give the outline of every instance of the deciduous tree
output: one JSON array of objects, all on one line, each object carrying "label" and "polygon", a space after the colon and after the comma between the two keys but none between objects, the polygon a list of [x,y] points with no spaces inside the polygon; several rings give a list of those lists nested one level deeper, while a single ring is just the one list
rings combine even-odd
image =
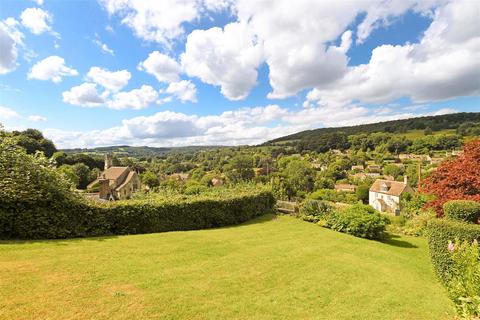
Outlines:
[{"label": "deciduous tree", "polygon": [[428,177],[423,181],[421,191],[437,196],[435,199],[426,205],[434,208],[439,216],[443,216],[442,206],[446,201],[457,199],[464,199],[480,201],[480,138],[467,143],[464,147],[464,153],[454,160],[445,161]]}]

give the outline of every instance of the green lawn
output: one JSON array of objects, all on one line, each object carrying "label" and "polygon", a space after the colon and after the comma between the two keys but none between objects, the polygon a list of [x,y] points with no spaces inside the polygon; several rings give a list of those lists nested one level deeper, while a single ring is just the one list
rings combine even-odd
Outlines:
[{"label": "green lawn", "polygon": [[28,242],[0,242],[0,319],[295,319],[452,319],[453,309],[440,284],[435,280],[429,259],[426,242],[423,238],[399,237],[384,243],[361,239],[335,232],[289,217],[266,216],[244,225],[221,229],[101,238]]}]

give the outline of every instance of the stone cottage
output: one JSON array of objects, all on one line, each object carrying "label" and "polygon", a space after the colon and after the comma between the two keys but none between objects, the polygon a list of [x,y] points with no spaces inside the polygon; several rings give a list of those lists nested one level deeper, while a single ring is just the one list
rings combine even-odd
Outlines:
[{"label": "stone cottage", "polygon": [[98,198],[106,200],[121,200],[130,198],[134,192],[140,189],[141,185],[140,179],[137,173],[129,167],[119,167],[113,166],[113,156],[110,154],[105,154],[105,164],[104,171],[99,175],[97,179],[88,186],[88,190],[98,186]]},{"label": "stone cottage", "polygon": [[381,212],[392,213],[390,214],[399,215],[400,213],[400,203],[402,196],[406,193],[410,193],[414,191],[408,186],[407,179],[406,175],[403,182],[391,181],[382,179],[378,179],[374,182],[369,191],[369,203],[372,207]]}]

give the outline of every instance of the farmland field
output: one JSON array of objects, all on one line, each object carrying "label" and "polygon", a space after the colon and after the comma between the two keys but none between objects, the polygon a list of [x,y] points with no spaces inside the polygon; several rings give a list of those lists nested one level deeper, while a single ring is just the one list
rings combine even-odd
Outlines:
[{"label": "farmland field", "polygon": [[112,237],[43,241],[0,241],[0,319],[7,319],[238,319],[451,319],[453,314],[453,308],[443,289],[434,277],[425,238],[397,237],[385,242],[370,241],[335,232],[289,217],[267,215],[240,226],[207,230]]}]

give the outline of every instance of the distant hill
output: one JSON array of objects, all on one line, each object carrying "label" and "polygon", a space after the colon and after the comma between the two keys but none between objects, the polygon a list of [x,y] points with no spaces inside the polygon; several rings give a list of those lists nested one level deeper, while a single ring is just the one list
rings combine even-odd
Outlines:
[{"label": "distant hill", "polygon": [[300,132],[290,135],[278,138],[264,143],[264,145],[279,145],[286,144],[290,142],[296,142],[319,139],[320,140],[329,135],[341,133],[347,135],[353,135],[357,134],[378,132],[401,133],[406,133],[413,130],[423,130],[429,127],[433,132],[451,129],[456,129],[462,124],[470,122],[480,123],[480,112],[468,113],[460,113],[432,116],[421,117],[383,122],[353,126],[341,127],[333,127],[310,130]]},{"label": "distant hill", "polygon": [[197,146],[175,147],[158,147],[138,146],[140,147],[132,146],[128,146],[125,145],[121,146],[114,146],[91,148],[84,148],[66,149],[60,150],[70,154],[75,154],[82,153],[92,155],[103,155],[107,153],[112,153],[120,157],[124,156],[133,157],[148,157],[161,156],[166,155],[170,153],[189,153],[198,151],[203,150],[209,150],[213,149],[220,148],[219,146]]}]

